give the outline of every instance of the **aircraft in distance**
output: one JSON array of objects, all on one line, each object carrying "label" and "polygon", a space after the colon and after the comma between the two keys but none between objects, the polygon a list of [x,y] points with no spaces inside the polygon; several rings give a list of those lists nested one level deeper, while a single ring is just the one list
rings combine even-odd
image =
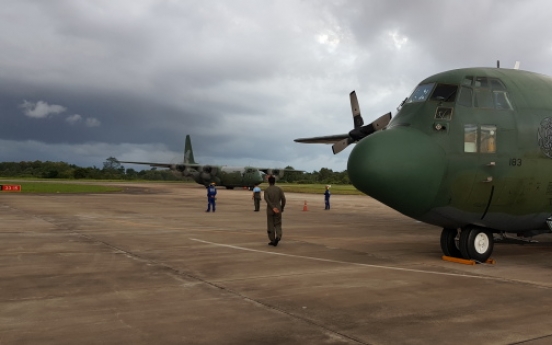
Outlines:
[{"label": "aircraft in distance", "polygon": [[488,68],[467,68],[447,71],[429,77],[422,81],[397,109],[397,114],[391,119],[390,113],[367,125],[363,123],[355,91],[350,94],[355,128],[347,134],[294,140],[303,143],[333,143],[334,154],[355,143],[348,159],[347,169],[350,180],[357,189],[409,217],[444,228],[439,239],[444,255],[484,262],[491,256],[495,240],[527,241],[534,235],[552,231],[552,78],[536,73],[514,69]]},{"label": "aircraft in distance", "polygon": [[221,165],[211,165],[199,164],[195,162],[193,152],[190,135],[186,135],[183,163],[160,163],[146,162],[118,161],[121,163],[135,164],[166,168],[179,173],[185,177],[191,177],[199,184],[206,186],[213,182],[218,186],[223,186],[228,189],[232,189],[236,187],[252,187],[263,182],[265,174],[269,175],[273,175],[279,178],[283,177],[285,172],[303,172],[299,170],[272,168],[262,168],[249,166],[243,167],[229,167]]}]

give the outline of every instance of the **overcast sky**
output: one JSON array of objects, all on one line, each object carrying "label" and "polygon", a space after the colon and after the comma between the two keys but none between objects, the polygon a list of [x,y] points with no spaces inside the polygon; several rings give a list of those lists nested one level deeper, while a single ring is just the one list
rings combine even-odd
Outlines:
[{"label": "overcast sky", "polygon": [[309,172],[324,167],[343,172],[351,147],[334,157],[330,145],[309,145],[293,143],[294,138],[345,133],[353,127],[348,95],[353,89],[357,92],[362,113],[366,123],[396,108],[422,79],[445,70],[468,67],[494,67],[499,59],[503,68],[511,68],[520,60],[522,69],[552,75],[552,24],[548,0],[389,1],[302,0],[252,1],[116,0],[0,0],[0,161],[62,161],[81,166],[102,166],[106,158],[159,162],[182,162],[185,134],[191,135],[196,159],[199,163],[272,167],[292,166]]}]

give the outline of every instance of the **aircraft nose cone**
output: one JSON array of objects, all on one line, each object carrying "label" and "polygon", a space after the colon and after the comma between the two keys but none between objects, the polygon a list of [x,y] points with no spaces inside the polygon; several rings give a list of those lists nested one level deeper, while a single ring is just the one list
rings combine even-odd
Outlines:
[{"label": "aircraft nose cone", "polygon": [[417,218],[427,212],[434,203],[446,168],[445,154],[444,150],[426,135],[415,129],[407,127],[396,127],[375,133],[356,144],[349,157],[347,167],[350,180],[357,189],[404,214],[413,218]]}]

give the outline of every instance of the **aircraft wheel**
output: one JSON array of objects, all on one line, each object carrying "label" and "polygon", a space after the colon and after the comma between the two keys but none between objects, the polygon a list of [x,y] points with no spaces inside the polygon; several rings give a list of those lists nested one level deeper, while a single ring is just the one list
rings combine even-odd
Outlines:
[{"label": "aircraft wheel", "polygon": [[472,259],[480,262],[484,262],[491,256],[494,246],[494,242],[492,234],[489,230],[473,227],[468,227],[463,229],[460,236],[459,246],[463,258],[468,259]]},{"label": "aircraft wheel", "polygon": [[459,248],[458,240],[457,242],[456,238],[458,234],[457,229],[443,228],[440,239],[441,248],[444,255],[452,257],[457,257],[459,258],[463,256]]}]

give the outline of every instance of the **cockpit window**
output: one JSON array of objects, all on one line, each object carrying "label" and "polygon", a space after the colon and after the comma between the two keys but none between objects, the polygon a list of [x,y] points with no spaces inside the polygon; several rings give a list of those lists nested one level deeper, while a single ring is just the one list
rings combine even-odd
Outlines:
[{"label": "cockpit window", "polygon": [[494,91],[494,100],[495,108],[498,110],[511,110],[513,109],[510,101],[506,92],[496,91]]},{"label": "cockpit window", "polygon": [[475,77],[474,80],[474,85],[472,85],[476,88],[489,88],[489,82],[487,77]]},{"label": "cockpit window", "polygon": [[441,84],[437,84],[436,88],[431,97],[432,102],[433,101],[446,102],[453,102],[455,99],[457,93],[458,87],[457,85]]},{"label": "cockpit window", "polygon": [[411,96],[407,99],[406,103],[421,102],[423,102],[427,100],[435,84],[436,83],[427,83],[429,84],[424,84],[417,86]]},{"label": "cockpit window", "polygon": [[469,107],[473,106],[472,105],[472,89],[468,87],[464,86],[462,86],[460,92],[460,94],[457,100],[458,104]]},{"label": "cockpit window", "polygon": [[473,81],[473,77],[471,76],[466,76],[462,81],[461,85],[466,86],[472,86]]},{"label": "cockpit window", "polygon": [[504,85],[500,80],[496,79],[491,79],[491,87],[493,90],[494,91],[506,91],[506,89]]},{"label": "cockpit window", "polygon": [[489,89],[479,88],[481,89],[476,89],[474,95],[474,106],[480,108],[493,108],[494,106],[493,98],[491,90]]},{"label": "cockpit window", "polygon": [[505,86],[501,80],[495,78],[466,76],[462,81],[462,87],[457,102],[464,106],[473,106],[477,108],[484,108],[500,110],[513,110],[513,106],[509,99],[507,91]]}]

